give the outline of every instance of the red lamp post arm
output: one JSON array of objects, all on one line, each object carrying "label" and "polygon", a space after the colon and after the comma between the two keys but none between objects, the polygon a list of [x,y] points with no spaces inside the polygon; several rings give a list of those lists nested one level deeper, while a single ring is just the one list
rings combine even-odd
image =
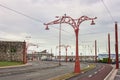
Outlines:
[{"label": "red lamp post arm", "polygon": [[97,17],[93,18],[90,18],[86,16],[82,16],[79,18],[75,20],[78,20],[77,25],[76,27],[80,27],[79,26],[83,21],[88,20],[92,20],[92,24],[94,24],[93,20],[96,19],[97,19]]},{"label": "red lamp post arm", "polygon": [[57,19],[59,20],[55,20],[53,21],[48,23],[44,23],[44,25],[48,25],[59,24],[61,19]]},{"label": "red lamp post arm", "polygon": [[68,48],[69,46],[71,49],[71,46],[69,45],[65,46]]},{"label": "red lamp post arm", "polygon": [[[72,46],[68,45],[60,45],[60,47],[64,47],[65,49]],[[58,46],[57,45],[57,47],[58,47]]]},{"label": "red lamp post arm", "polygon": [[[83,21],[88,20],[92,20],[92,24],[94,24],[93,20],[96,19],[97,19],[97,17],[93,18],[90,18],[86,16],[81,16],[81,17],[77,19],[73,19],[69,16],[65,16],[67,15],[61,17],[61,18],[48,23],[44,23],[44,25],[48,25],[46,26],[50,25],[64,23],[66,23],[70,25],[75,29],[73,30],[79,29],[79,26]],[[75,22],[76,21],[78,22]]]},{"label": "red lamp post arm", "polygon": [[44,26],[45,24],[48,28],[48,25],[58,24],[62,23],[66,23],[70,25],[75,29],[76,24],[74,20],[75,19],[73,19],[69,16],[62,16],[61,18],[48,23],[44,23]]}]

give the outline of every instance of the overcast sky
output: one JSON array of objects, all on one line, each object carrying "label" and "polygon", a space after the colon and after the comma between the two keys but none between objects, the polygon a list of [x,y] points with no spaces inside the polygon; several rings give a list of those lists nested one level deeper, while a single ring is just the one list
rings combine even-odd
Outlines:
[{"label": "overcast sky", "polygon": [[[91,21],[84,21],[84,22],[80,24],[79,39],[79,53],[94,54],[94,41],[97,40],[99,51],[99,53],[106,52],[107,42],[107,36],[109,32],[111,35],[111,52],[114,53],[114,46],[115,42],[114,37],[114,22],[117,21],[119,27],[120,19],[120,10],[119,6],[120,4],[120,0],[103,0],[103,3],[102,0],[0,0],[0,40],[8,40],[23,41],[25,40],[32,43],[39,44],[39,48],[36,50],[40,51],[44,49],[48,49],[50,52],[51,48],[53,49],[53,53],[57,52],[56,46],[58,45],[59,35],[59,24],[57,25],[51,25],[49,26],[50,30],[46,31],[44,26],[43,23],[47,23],[56,20],[55,16],[62,16],[67,13],[67,16],[71,16],[74,19],[76,19],[84,15],[85,15],[91,18],[96,17],[98,18],[95,21],[96,25],[90,25]],[[67,53],[71,54],[72,52],[75,53],[75,36],[73,28],[70,25],[66,24],[62,24],[62,39],[61,44],[69,45],[72,47],[68,49],[70,51]],[[14,10],[21,13],[36,19],[36,20],[31,19],[15,12],[11,10]],[[1,6],[5,6],[11,9],[7,9]],[[62,54],[66,51],[62,48],[63,53]],[[120,39],[120,34],[119,36],[119,41]],[[30,37],[32,38],[27,38],[25,37]]]}]

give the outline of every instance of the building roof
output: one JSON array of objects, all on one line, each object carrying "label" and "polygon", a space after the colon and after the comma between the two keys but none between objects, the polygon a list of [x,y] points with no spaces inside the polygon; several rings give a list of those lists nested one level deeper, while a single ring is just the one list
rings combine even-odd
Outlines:
[{"label": "building roof", "polygon": [[47,53],[47,50],[44,50],[39,53]]}]

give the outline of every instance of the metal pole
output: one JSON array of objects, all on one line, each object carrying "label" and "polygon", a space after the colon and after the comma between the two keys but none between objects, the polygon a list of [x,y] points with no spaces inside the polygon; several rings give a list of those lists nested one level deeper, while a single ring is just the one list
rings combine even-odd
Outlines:
[{"label": "metal pole", "polygon": [[34,54],[33,56],[34,52],[32,52],[32,62],[34,59]]},{"label": "metal pole", "polygon": [[78,49],[78,37],[79,29],[77,29],[75,30],[76,38],[76,52],[75,61],[75,65],[74,72],[76,73],[80,73],[80,64],[79,60],[79,56],[78,52],[79,54]]},{"label": "metal pole", "polygon": [[52,60],[52,47],[51,49],[51,62]]},{"label": "metal pole", "polygon": [[26,50],[27,52],[26,43],[24,40],[23,45],[24,45],[23,48],[23,64],[26,64],[27,62],[26,55],[27,57],[26,53],[27,55]]},{"label": "metal pole", "polygon": [[68,58],[67,55],[67,46],[66,48],[66,63]]},{"label": "metal pole", "polygon": [[97,40],[95,40],[95,62],[97,62]]},{"label": "metal pole", "polygon": [[108,64],[112,63],[111,62],[110,60],[111,60],[110,52],[111,54],[110,49],[110,34],[108,32],[108,54],[109,52],[108,57]]},{"label": "metal pole", "polygon": [[117,22],[115,22],[115,45],[116,57],[116,69],[119,69],[119,61],[118,48],[118,33]]},{"label": "metal pole", "polygon": [[60,24],[59,33],[59,65],[61,65],[61,60],[60,62],[61,58],[61,22],[60,20]]}]

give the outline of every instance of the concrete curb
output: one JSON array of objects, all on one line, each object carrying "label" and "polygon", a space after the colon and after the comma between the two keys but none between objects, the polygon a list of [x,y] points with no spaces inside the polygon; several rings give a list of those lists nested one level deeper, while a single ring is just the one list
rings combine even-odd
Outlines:
[{"label": "concrete curb", "polygon": [[19,67],[30,66],[33,64],[21,64],[23,65],[19,65],[9,66],[0,67],[0,69],[12,68]]}]

